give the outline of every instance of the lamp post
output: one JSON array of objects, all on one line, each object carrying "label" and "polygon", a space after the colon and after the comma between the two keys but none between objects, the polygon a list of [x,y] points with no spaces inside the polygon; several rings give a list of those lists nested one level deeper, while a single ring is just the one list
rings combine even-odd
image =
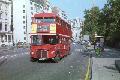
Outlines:
[{"label": "lamp post", "polygon": [[13,23],[13,0],[8,0],[11,1],[11,24],[10,29],[12,32],[12,41],[14,47],[14,41],[13,30],[14,32]]}]

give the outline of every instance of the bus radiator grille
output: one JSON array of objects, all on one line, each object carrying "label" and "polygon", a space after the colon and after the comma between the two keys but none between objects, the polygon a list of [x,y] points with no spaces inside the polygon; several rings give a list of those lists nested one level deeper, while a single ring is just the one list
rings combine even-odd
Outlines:
[{"label": "bus radiator grille", "polygon": [[41,58],[47,58],[47,51],[43,50],[38,50],[37,53],[38,57]]}]

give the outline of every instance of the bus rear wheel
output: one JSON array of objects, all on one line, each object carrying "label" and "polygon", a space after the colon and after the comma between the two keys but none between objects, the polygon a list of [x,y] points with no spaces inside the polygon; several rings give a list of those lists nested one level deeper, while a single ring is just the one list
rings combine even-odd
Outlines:
[{"label": "bus rear wheel", "polygon": [[39,59],[33,58],[31,57],[30,60],[31,62],[35,62]]},{"label": "bus rear wheel", "polygon": [[57,52],[56,55],[57,56],[53,59],[55,63],[57,63],[61,60],[60,53],[61,52]]}]

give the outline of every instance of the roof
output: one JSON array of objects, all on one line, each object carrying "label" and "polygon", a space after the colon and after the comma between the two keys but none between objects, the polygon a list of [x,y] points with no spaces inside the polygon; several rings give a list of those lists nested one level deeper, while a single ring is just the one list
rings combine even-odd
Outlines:
[{"label": "roof", "polygon": [[97,37],[105,37],[103,36],[94,36]]},{"label": "roof", "polygon": [[37,13],[39,14],[35,14],[34,17],[56,17],[57,15],[53,13]]},{"label": "roof", "polygon": [[63,19],[58,15],[54,13],[38,13],[36,14],[32,17],[37,17],[35,18],[40,17],[58,17],[59,18],[70,25],[70,24]]}]

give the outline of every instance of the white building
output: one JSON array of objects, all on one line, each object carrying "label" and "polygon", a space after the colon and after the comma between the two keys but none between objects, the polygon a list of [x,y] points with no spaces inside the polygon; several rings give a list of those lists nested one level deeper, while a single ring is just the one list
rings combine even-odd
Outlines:
[{"label": "white building", "polygon": [[3,45],[12,45],[13,39],[13,35],[11,27],[11,2],[8,0],[0,0],[0,47],[3,43]]},{"label": "white building", "polygon": [[44,7],[43,6],[42,2],[41,1],[43,0],[19,0],[21,1],[17,0],[13,0],[13,19],[14,33],[14,41],[15,43],[22,42],[30,43],[30,39],[31,25],[32,20],[31,17],[36,13],[44,12],[48,12],[51,11],[49,7],[49,2],[46,0]]},{"label": "white building", "polygon": [[77,42],[81,40],[80,37],[82,36],[80,34],[82,30],[83,22],[80,18],[76,18],[76,19],[71,20],[72,32],[73,32],[72,37],[73,35],[73,41]]},{"label": "white building", "polygon": [[66,12],[62,10],[58,7],[53,5],[52,3],[51,5],[52,9],[52,13],[54,13],[58,15],[60,18],[61,16],[61,19],[65,20],[67,22],[68,21],[68,17]]},{"label": "white building", "polygon": [[68,21],[68,17],[66,12],[62,10],[59,11],[59,16],[64,20],[67,22]]}]

